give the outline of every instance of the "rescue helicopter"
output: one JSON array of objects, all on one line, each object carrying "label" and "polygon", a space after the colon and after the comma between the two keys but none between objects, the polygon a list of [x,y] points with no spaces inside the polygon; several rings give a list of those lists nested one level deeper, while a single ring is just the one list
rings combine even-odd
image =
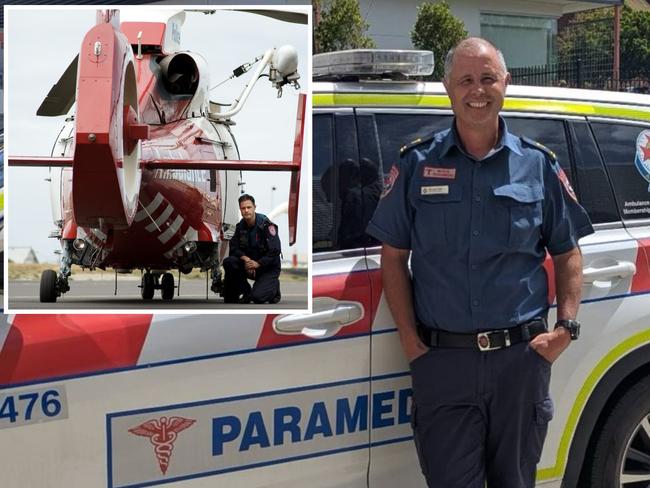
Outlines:
[{"label": "rescue helicopter", "polygon": [[[50,157],[8,156],[9,166],[49,167],[55,231],[50,235],[60,240],[60,271],[45,270],[40,279],[40,302],[54,302],[69,290],[73,263],[87,270],[113,268],[116,275],[141,270],[141,297],[150,301],[159,288],[162,300],[172,300],[176,287],[173,270],[186,274],[197,268],[211,275],[211,290],[219,294],[222,288],[220,267],[240,216],[237,201],[242,183],[241,171],[288,171],[291,175],[288,209],[290,245],[295,244],[305,115],[306,95],[299,94],[291,160],[241,160],[234,133],[234,117],[243,109],[255,85],[264,77],[277,91],[278,99],[288,86],[300,90],[297,50],[289,45],[269,49],[233,70],[232,79],[252,71],[239,96],[230,103],[211,102],[208,64],[201,55],[180,49],[181,28],[188,12],[215,13],[219,10],[174,10],[128,9],[97,11],[96,23],[85,35],[79,52],[41,103],[36,115],[45,116],[67,115]],[[277,10],[245,10],[288,22],[307,24],[307,14]]]}]

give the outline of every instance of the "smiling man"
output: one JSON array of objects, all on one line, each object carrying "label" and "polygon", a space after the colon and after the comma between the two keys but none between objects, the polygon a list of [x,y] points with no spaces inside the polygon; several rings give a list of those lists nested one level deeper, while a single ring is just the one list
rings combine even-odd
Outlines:
[{"label": "smiling man", "polygon": [[[384,292],[399,332],[402,346],[411,368],[414,397],[412,417],[415,441],[422,470],[430,488],[532,488],[553,406],[549,394],[551,364],[578,334],[580,325],[575,321],[580,301],[582,278],[582,259],[577,240],[594,232],[586,212],[580,207],[553,153],[538,143],[509,133],[505,121],[499,116],[510,79],[502,54],[486,40],[472,38],[461,41],[446,57],[444,82],[455,116],[452,128],[403,147],[399,164],[395,164],[367,233],[382,241],[382,272]],[[558,321],[550,332],[547,327],[548,285],[543,263],[548,251],[554,263]]]}]

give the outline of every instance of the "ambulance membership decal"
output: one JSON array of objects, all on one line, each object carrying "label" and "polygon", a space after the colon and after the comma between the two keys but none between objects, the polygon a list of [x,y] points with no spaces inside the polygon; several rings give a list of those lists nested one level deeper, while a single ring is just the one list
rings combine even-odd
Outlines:
[{"label": "ambulance membership decal", "polygon": [[[111,413],[106,414],[107,462],[107,488],[130,488],[155,485],[240,471],[262,469],[266,466],[347,452],[368,449],[370,437],[377,445],[409,441],[413,438],[410,423],[412,396],[408,372],[374,378],[375,389],[369,393],[369,377],[223,398],[201,400],[187,403]],[[247,475],[242,473],[242,487]],[[214,486],[222,486],[215,480]]]},{"label": "ambulance membership decal", "polygon": [[[650,130],[644,130],[638,136],[636,141],[635,160],[635,166],[641,176],[650,184]],[[646,218],[650,217],[650,199],[647,194],[640,188],[634,199],[624,201],[622,209],[624,216],[633,216],[636,218]],[[646,191],[650,192],[650,185]]]},{"label": "ambulance membership decal", "polygon": [[[644,130],[639,135],[636,142],[636,149],[637,147],[635,162],[637,169],[644,179],[650,184],[650,130]],[[650,185],[648,190],[650,193]]]}]

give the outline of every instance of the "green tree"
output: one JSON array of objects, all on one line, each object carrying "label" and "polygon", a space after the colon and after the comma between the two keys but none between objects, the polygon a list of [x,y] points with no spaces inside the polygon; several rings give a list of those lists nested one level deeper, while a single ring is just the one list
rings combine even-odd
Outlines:
[{"label": "green tree", "polygon": [[320,10],[320,21],[314,30],[314,51],[317,53],[360,48],[371,48],[375,47],[373,40],[365,35],[368,25],[363,19],[360,12],[358,0],[317,0],[315,8]]},{"label": "green tree", "polygon": [[[613,58],[613,38],[614,8],[600,8],[576,14],[573,21],[558,35],[558,52],[561,60],[568,61],[580,57],[587,61],[590,57]],[[622,10],[620,43],[621,55],[621,70],[623,75],[627,74],[632,75],[650,72],[650,11],[635,11],[625,5]]]},{"label": "green tree", "polygon": [[448,51],[461,40],[468,35],[463,22],[455,17],[450,11],[449,5],[445,1],[438,3],[424,3],[418,7],[418,13],[416,22],[411,33],[411,40],[414,47],[418,49],[434,51],[435,68],[431,79],[441,80],[444,73],[444,59]]}]

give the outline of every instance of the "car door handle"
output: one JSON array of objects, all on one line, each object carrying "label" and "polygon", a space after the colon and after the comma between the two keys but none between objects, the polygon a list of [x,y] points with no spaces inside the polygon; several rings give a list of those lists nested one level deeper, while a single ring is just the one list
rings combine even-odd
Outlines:
[{"label": "car door handle", "polygon": [[276,317],[273,324],[275,332],[282,335],[297,335],[301,334],[313,338],[325,338],[333,336],[345,326],[355,323],[362,319],[364,315],[364,307],[360,302],[340,301],[327,297],[316,297],[313,303],[313,314],[295,314]]},{"label": "car door handle", "polygon": [[622,261],[610,266],[600,267],[587,267],[583,269],[583,281],[586,283],[592,283],[599,280],[606,281],[616,278],[622,278],[634,275],[636,272],[636,266],[634,263],[626,261]]}]

